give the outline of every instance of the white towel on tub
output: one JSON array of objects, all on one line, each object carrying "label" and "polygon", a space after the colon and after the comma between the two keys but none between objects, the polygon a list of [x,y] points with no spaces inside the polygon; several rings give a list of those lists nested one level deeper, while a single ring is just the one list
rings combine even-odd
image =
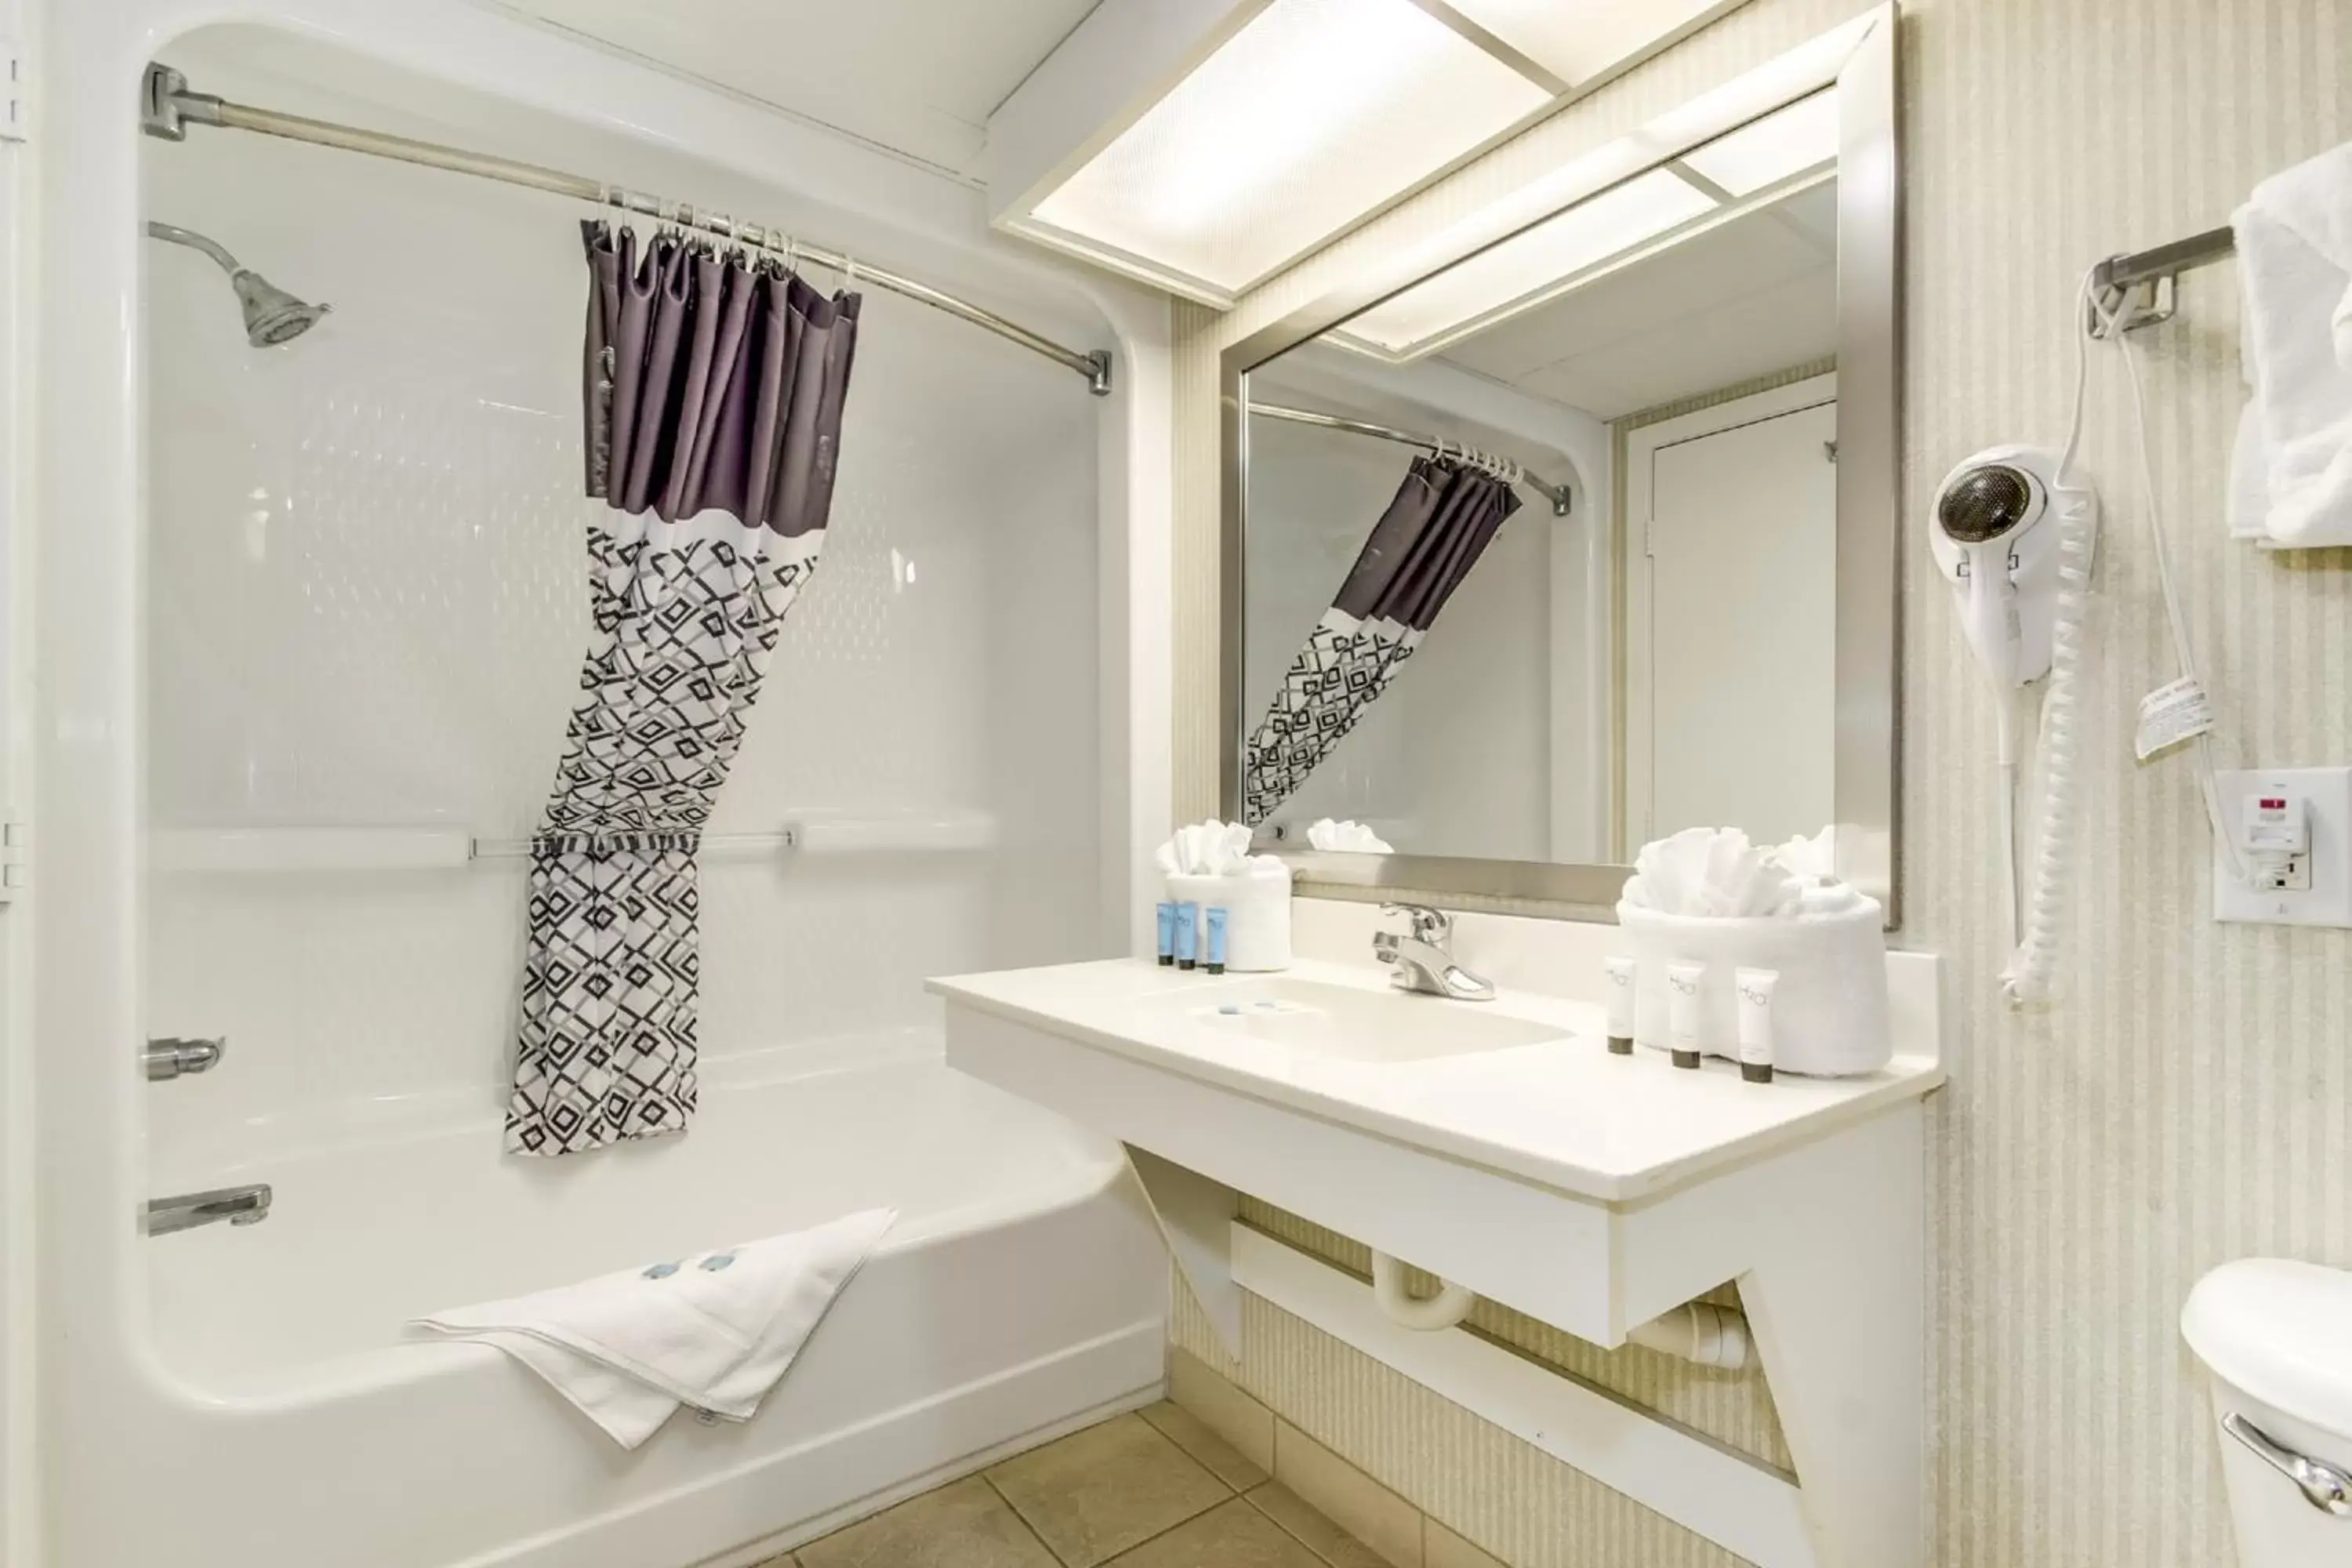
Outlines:
[{"label": "white towel on tub", "polygon": [[625,1448],[635,1448],[683,1405],[719,1420],[747,1421],[897,1216],[895,1210],[874,1208],[793,1234],[623,1272],[524,1297],[443,1311],[413,1321],[415,1327],[494,1346],[537,1373]]}]

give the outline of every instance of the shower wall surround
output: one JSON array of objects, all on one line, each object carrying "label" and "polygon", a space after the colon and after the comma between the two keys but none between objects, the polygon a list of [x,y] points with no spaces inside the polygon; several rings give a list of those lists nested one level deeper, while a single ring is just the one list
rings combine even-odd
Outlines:
[{"label": "shower wall surround", "polygon": [[[584,533],[613,511],[582,494],[582,244],[575,205],[437,173],[252,136],[145,144],[152,212],[204,220],[336,311],[298,343],[260,353],[248,347],[205,262],[171,253],[149,263],[152,525],[148,537],[151,819],[161,837],[299,827],[427,828],[514,841],[539,826],[592,637]],[[782,1044],[927,1028],[919,977],[1109,950],[1118,939],[1098,837],[1097,403],[1067,371],[906,300],[867,294],[823,563],[783,623],[755,715],[708,827],[700,873],[699,1046],[705,1068]],[[150,1019],[160,1032],[232,1036],[238,1067],[149,1107],[158,1162],[203,1147],[257,1160],[348,1119],[478,1117],[499,1103],[516,1031],[526,859],[444,868],[170,873],[152,881]],[[956,824],[953,852],[741,857],[724,840],[834,816]],[[356,112],[301,80],[179,51],[232,96],[433,135],[382,104]],[[570,155],[627,171],[627,151],[589,142]]]},{"label": "shower wall surround", "polygon": [[[2224,1258],[2269,1252],[2351,1267],[2352,944],[2344,933],[2213,925],[2200,807],[2185,765],[2130,762],[2128,723],[2138,696],[2173,674],[2130,458],[2120,371],[2100,363],[2085,457],[2110,509],[2086,710],[2080,881],[2057,1010],[2017,1016],[1997,1000],[2002,924],[1991,711],[1915,525],[1948,463],[1986,443],[2063,433],[2074,283],[2092,260],[2217,225],[2263,175],[2352,137],[2352,13],[2333,0],[1907,0],[1902,38],[1906,232],[1903,756],[1906,927],[1899,941],[1944,953],[1958,1056],[1952,1084],[1931,1101],[1933,1503],[1939,1568],[2207,1568],[2231,1559],[2213,1426],[2173,1321],[2190,1283]],[[2222,765],[2352,761],[2352,551],[2266,558],[2224,539],[2222,500],[2240,393],[2234,275],[2225,267],[2191,277],[2176,322],[2147,333],[2159,487],[2190,620],[2222,716]],[[1217,352],[1333,285],[1357,258],[1397,244],[1870,7],[1857,0],[1758,0],[1245,298],[1231,314],[1177,307],[1174,800],[1180,820],[1217,808]],[[1715,1568],[1729,1558],[1274,1308],[1252,1300],[1237,1380],[1280,1415],[1475,1542],[1523,1568]],[[1176,1342],[1213,1356],[1205,1323],[1180,1300]],[[1691,1406],[1695,1391],[1669,1385],[1652,1403]]]}]

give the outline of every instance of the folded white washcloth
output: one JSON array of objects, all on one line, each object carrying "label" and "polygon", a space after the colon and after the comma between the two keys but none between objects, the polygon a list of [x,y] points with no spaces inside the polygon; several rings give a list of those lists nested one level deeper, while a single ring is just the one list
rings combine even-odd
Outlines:
[{"label": "folded white washcloth", "polygon": [[1774,848],[1771,852],[1783,867],[1809,883],[1835,879],[1834,826],[1826,826],[1812,837],[1795,836]]},{"label": "folded white washcloth", "polygon": [[2244,300],[2242,360],[2252,395],[2239,431],[2230,494],[2231,531],[2280,546],[2306,547],[2352,543],[2352,144],[2347,144],[2263,181],[2232,218]]},{"label": "folded white washcloth", "polygon": [[1316,821],[1307,828],[1310,847],[1319,851],[1346,851],[1387,854],[1394,852],[1391,845],[1378,837],[1368,826],[1357,821],[1323,818]]},{"label": "folded white washcloth", "polygon": [[1246,825],[1209,820],[1181,828],[1156,851],[1156,859],[1163,874],[1171,876],[1223,876],[1247,872],[1253,832]]},{"label": "folded white washcloth", "polygon": [[494,1346],[538,1373],[625,1448],[636,1448],[683,1404],[720,1420],[747,1421],[896,1218],[896,1210],[875,1208],[783,1237],[620,1273],[520,1298],[448,1310],[413,1321],[415,1327]]},{"label": "folded white washcloth", "polygon": [[1791,917],[1799,912],[1803,879],[1782,864],[1774,848],[1752,846],[1743,831],[1698,827],[1643,846],[1636,858],[1636,874],[1627,881],[1622,896],[1626,903],[1663,914],[1716,918]]}]

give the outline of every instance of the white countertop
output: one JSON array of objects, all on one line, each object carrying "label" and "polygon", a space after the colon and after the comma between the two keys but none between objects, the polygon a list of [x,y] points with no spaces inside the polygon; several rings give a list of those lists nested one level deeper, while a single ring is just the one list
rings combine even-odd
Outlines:
[{"label": "white countertop", "polygon": [[1897,1055],[1887,1069],[1862,1079],[1814,1079],[1781,1075],[1769,1086],[1746,1083],[1732,1064],[1711,1060],[1696,1071],[1674,1068],[1663,1053],[1639,1048],[1629,1058],[1606,1051],[1600,1007],[1522,990],[1504,990],[1493,1003],[1465,1003],[1391,992],[1385,971],[1369,965],[1301,961],[1282,977],[1391,994],[1399,1007],[1472,1008],[1558,1026],[1570,1038],[1467,1054],[1386,1062],[1354,1060],[1205,1026],[1166,1002],[1171,993],[1197,994],[1204,1006],[1274,976],[1186,973],[1133,958],[934,979],[926,987],[956,1005],[1020,1022],[1139,1062],[1591,1199],[1622,1203],[1670,1189],[1698,1174],[1811,1140],[1940,1086],[1946,1075],[1935,1057]]}]

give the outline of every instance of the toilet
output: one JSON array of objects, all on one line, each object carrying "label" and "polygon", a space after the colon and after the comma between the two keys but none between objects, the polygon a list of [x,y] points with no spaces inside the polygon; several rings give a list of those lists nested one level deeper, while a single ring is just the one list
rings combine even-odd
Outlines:
[{"label": "toilet", "polygon": [[2211,1374],[2214,1414],[2222,1426],[2222,1461],[2235,1526],[2240,1568],[2342,1568],[2352,1562],[2352,1273],[2283,1259],[2246,1259],[2215,1268],[2194,1288],[2182,1312],[2182,1335]]}]

